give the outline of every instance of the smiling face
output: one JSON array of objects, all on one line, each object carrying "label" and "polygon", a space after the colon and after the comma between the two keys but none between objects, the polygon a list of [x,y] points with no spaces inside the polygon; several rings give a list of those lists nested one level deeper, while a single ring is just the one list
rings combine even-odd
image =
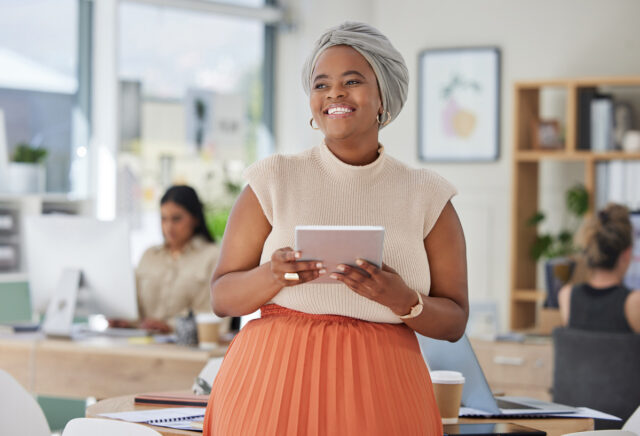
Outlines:
[{"label": "smiling face", "polygon": [[382,113],[382,105],[377,81],[374,71],[364,57],[354,49],[348,46],[341,45],[328,48],[318,57],[312,76],[310,106],[314,120],[325,135],[325,140],[328,144],[333,141],[374,138],[377,145],[378,123],[376,117]]}]

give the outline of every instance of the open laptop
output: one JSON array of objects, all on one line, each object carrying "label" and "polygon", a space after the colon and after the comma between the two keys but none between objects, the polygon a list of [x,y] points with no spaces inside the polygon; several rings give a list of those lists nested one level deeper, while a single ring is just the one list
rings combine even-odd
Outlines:
[{"label": "open laptop", "polygon": [[525,397],[512,397],[508,396],[494,397],[466,334],[455,343],[430,338],[417,334],[422,353],[428,365],[431,370],[449,370],[461,372],[465,378],[462,397],[462,406],[479,410],[495,416],[526,415],[541,415],[576,412],[575,408],[568,406]]}]

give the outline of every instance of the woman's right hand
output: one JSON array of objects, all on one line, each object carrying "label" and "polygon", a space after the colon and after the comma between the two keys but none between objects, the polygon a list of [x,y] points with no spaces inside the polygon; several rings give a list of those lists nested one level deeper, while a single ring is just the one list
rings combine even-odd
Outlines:
[{"label": "woman's right hand", "polygon": [[[301,252],[295,251],[290,247],[287,247],[276,250],[272,255],[270,265],[272,275],[274,280],[283,287],[296,285],[311,281],[326,273],[323,263],[318,261],[297,261],[301,256]],[[291,277],[291,273],[297,274],[297,279]],[[284,277],[288,272],[289,279]]]},{"label": "woman's right hand", "polygon": [[109,327],[114,328],[135,328],[136,326],[136,322],[131,321],[122,319],[108,319]]}]

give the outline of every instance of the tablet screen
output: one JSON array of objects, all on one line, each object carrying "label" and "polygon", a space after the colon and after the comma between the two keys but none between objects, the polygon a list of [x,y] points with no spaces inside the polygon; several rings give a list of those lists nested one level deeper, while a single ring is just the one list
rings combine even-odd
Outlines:
[{"label": "tablet screen", "polygon": [[310,283],[336,283],[336,280],[330,278],[329,274],[335,271],[338,264],[346,264],[356,267],[356,259],[363,259],[380,267],[382,263],[384,232],[384,227],[378,226],[295,226],[295,250],[302,253],[301,261],[315,260],[324,262],[327,273]]}]

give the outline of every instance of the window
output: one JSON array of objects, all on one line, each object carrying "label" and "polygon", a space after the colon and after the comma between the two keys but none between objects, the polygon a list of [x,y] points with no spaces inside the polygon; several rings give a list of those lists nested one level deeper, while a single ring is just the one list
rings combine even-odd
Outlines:
[{"label": "window", "polygon": [[[122,2],[119,7],[118,77],[120,89],[117,215],[131,217],[135,227],[158,227],[158,202],[167,187],[173,184],[189,184],[195,188],[209,212],[228,210],[238,192],[242,169],[259,157],[271,153],[270,131],[263,123],[265,24],[259,20],[132,2]],[[237,3],[255,5],[263,2],[247,0]]]},{"label": "window", "polygon": [[46,191],[67,192],[82,188],[73,185],[86,184],[87,180],[77,180],[71,172],[72,157],[78,148],[86,148],[88,140],[88,123],[85,110],[81,107],[79,96],[88,91],[79,87],[79,57],[86,55],[78,51],[78,20],[85,0],[60,0],[53,2],[46,0],[6,0],[0,3],[0,108],[4,118],[6,142],[9,154],[21,142],[46,149],[48,153],[46,161],[47,173]]}]

